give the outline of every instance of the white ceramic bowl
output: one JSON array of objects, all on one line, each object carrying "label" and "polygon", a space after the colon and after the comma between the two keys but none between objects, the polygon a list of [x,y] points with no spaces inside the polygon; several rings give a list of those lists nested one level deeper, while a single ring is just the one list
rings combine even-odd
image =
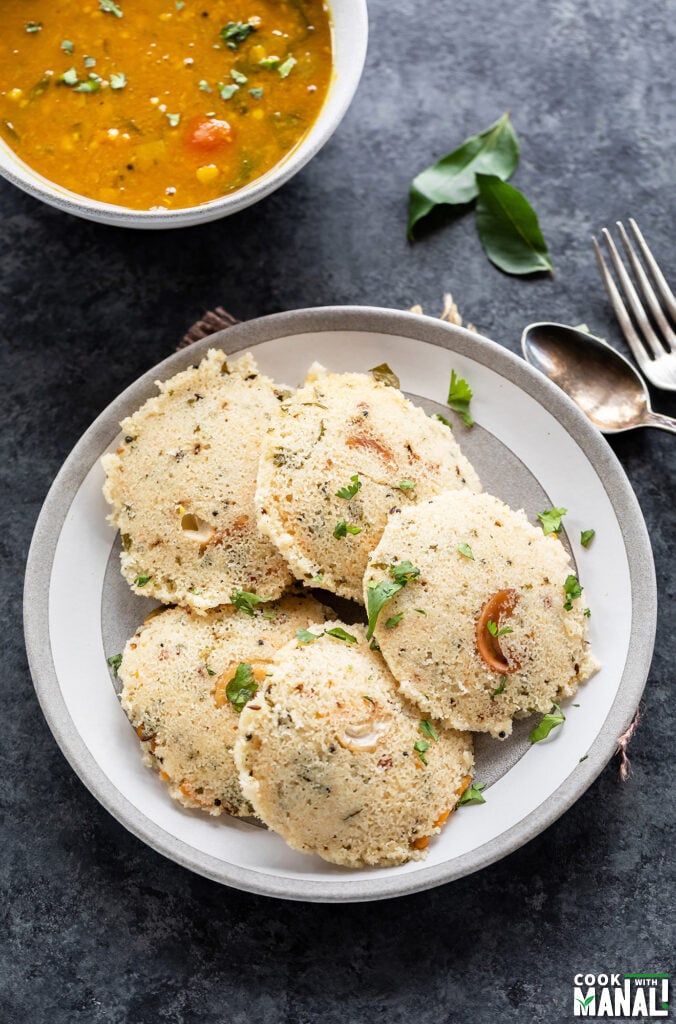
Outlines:
[{"label": "white ceramic bowl", "polygon": [[368,32],[366,0],[329,0],[332,28],[334,74],[325,102],[315,123],[299,144],[279,163],[262,176],[236,192],[200,206],[168,211],[131,210],[125,207],[104,203],[79,195],[48,180],[18,158],[5,142],[0,138],[0,175],[29,194],[61,210],[83,218],[120,227],[151,229],[185,227],[222,218],[242,210],[263,198],[284,184],[306,164],[330,138],[346,113],[358,86],[366,55]]}]

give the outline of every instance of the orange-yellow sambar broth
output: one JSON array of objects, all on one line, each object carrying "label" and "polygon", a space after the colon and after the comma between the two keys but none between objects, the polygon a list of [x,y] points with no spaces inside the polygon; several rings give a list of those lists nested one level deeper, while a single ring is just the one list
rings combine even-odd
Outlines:
[{"label": "orange-yellow sambar broth", "polygon": [[84,196],[134,209],[176,209],[199,205],[239,189],[277,164],[301,139],[317,119],[333,72],[329,12],[321,0],[85,0],[3,0],[0,9],[0,134],[21,159],[51,181]]}]

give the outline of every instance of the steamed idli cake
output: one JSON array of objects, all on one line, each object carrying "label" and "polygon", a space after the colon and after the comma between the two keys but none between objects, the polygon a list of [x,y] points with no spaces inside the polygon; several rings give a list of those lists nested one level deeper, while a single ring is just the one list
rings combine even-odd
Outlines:
[{"label": "steamed idli cake", "polygon": [[310,597],[288,597],[250,615],[228,606],[201,615],[188,608],[172,607],[150,617],[126,645],[118,674],[123,683],[121,704],[140,738],[145,764],[158,770],[172,797],[187,807],[204,809],[214,816],[225,812],[236,815],[252,814],[250,805],[242,795],[232,753],[240,715],[230,699],[242,694],[236,675],[239,664],[249,664],[255,681],[261,681],[276,650],[294,636],[296,630],[324,617],[324,608]]},{"label": "steamed idli cake", "polygon": [[121,532],[123,548],[121,556],[122,574],[137,593],[203,610],[230,602],[234,590],[253,592],[266,600],[278,597],[291,579],[286,563],[271,543],[258,533],[254,505],[254,493],[261,438],[278,406],[280,396],[269,379],[260,375],[250,354],[228,365],[224,353],[211,349],[200,364],[158,384],[161,394],[148,400],[136,413],[122,422],[123,444],[102,459],[106,475],[104,494],[113,509],[109,519]]},{"label": "steamed idli cake", "polygon": [[284,555],[296,577],[346,597],[362,602],[362,582],[369,552],[377,545],[390,512],[402,509],[446,490],[478,491],[481,487],[476,473],[460,451],[451,431],[407,400],[400,391],[365,374],[311,372],[304,386],[278,406],[263,444],[256,497],[260,529]]},{"label": "steamed idli cake", "polygon": [[489,494],[473,495],[447,493],[406,511],[400,516],[391,516],[378,547],[373,551],[363,585],[372,626],[380,599],[390,596],[377,617],[374,636],[403,693],[422,709],[456,728],[506,736],[512,731],[512,718],[533,712],[550,712],[553,702],[571,695],[598,667],[588,648],[584,600],[573,596],[576,582],[566,550],[558,539],[531,525],[522,511],[516,512]]},{"label": "steamed idli cake", "polygon": [[[369,649],[364,627],[331,622],[309,627],[308,633],[284,646],[275,657],[261,690],[241,714],[235,753],[243,792],[260,818],[297,850],[318,854],[327,861],[354,867],[395,865],[421,857],[431,835],[437,834],[468,783],[473,762],[471,737],[427,721],[398,695],[394,680],[379,654]],[[338,637],[329,635],[325,630],[336,630]]]}]

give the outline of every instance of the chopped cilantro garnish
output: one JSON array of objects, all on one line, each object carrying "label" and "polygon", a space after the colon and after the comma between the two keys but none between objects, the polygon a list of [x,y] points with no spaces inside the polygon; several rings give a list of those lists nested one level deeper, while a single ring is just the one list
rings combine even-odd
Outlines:
[{"label": "chopped cilantro garnish", "polygon": [[372,368],[368,371],[370,375],[383,384],[397,388],[400,388],[400,382],[399,378],[389,366],[386,362]]},{"label": "chopped cilantro garnish", "polygon": [[258,62],[260,66],[267,70],[272,70],[278,67],[280,63],[280,58],[276,56],[272,55],[263,58]]},{"label": "chopped cilantro garnish", "polygon": [[346,500],[349,500],[354,497],[361,488],[362,484],[358,477],[358,473],[350,476],[351,484],[345,487],[340,488],[336,493],[336,496]]},{"label": "chopped cilantro garnish", "polygon": [[134,585],[140,588],[144,587],[148,583],[152,577],[146,574],[138,574],[134,580]]},{"label": "chopped cilantro garnish", "polygon": [[554,533],[558,533],[562,527],[562,517],[568,512],[565,507],[549,509],[537,514],[537,517],[541,522],[543,533],[547,535]]},{"label": "chopped cilantro garnish", "polygon": [[248,78],[243,73],[238,70],[233,68],[230,73],[231,77],[236,84],[241,85],[248,83]]},{"label": "chopped cilantro garnish", "polygon": [[564,609],[568,611],[572,610],[572,601],[580,597],[582,593],[583,589],[579,583],[578,579],[574,575],[569,574],[563,586],[567,598],[564,604]]},{"label": "chopped cilantro garnish", "polygon": [[311,643],[320,638],[321,634],[315,634],[308,630],[303,628],[298,628],[296,632],[296,637],[299,642],[306,644]]},{"label": "chopped cilantro garnish", "polygon": [[125,74],[121,72],[111,74],[110,81],[111,89],[115,90],[119,90],[124,88],[127,84],[127,79]]},{"label": "chopped cilantro garnish", "polygon": [[61,50],[66,53],[71,54],[74,52],[74,44],[69,40],[63,40],[60,45]]},{"label": "chopped cilantro garnish", "polygon": [[415,612],[424,616],[427,616],[427,611],[421,608],[417,608],[413,610],[415,611]]},{"label": "chopped cilantro garnish", "polygon": [[293,56],[289,56],[278,68],[278,72],[281,78],[285,79],[289,74],[293,68],[297,64],[297,60]]},{"label": "chopped cilantro garnish", "polygon": [[232,83],[226,84],[218,83],[218,88],[221,98],[226,101],[231,99],[239,89],[239,85]]},{"label": "chopped cilantro garnish", "polygon": [[313,577],[310,581],[310,584],[314,586],[320,586],[323,581],[324,575],[320,572]]},{"label": "chopped cilantro garnish", "polygon": [[513,631],[510,627],[506,626],[499,629],[497,624],[493,621],[489,619],[487,623],[487,629],[491,636],[497,638],[512,633]]},{"label": "chopped cilantro garnish", "polygon": [[438,732],[432,722],[428,719],[424,719],[419,722],[419,728],[421,732],[426,738],[436,742],[439,738]]},{"label": "chopped cilantro garnish", "polygon": [[211,676],[215,676],[216,672],[212,669],[208,663],[206,663],[205,666],[208,675]]},{"label": "chopped cilantro garnish", "polygon": [[340,627],[334,627],[326,631],[326,635],[330,636],[348,643],[357,643],[357,638]]},{"label": "chopped cilantro garnish", "polygon": [[198,84],[198,88],[202,91],[207,92],[213,92],[206,80],[200,80]]},{"label": "chopped cilantro garnish", "polygon": [[253,593],[235,589],[231,595],[231,601],[237,610],[241,611],[253,617],[255,606],[263,601],[264,599]]},{"label": "chopped cilantro garnish", "polygon": [[400,613],[387,619],[385,625],[387,629],[391,629],[396,627],[402,619],[404,615],[404,612],[400,612]]},{"label": "chopped cilantro garnish", "polygon": [[404,491],[413,490],[416,486],[415,481],[404,479],[399,482],[398,488]]},{"label": "chopped cilantro garnish", "polygon": [[175,0],[175,8],[177,11],[181,11],[185,6],[185,0]]},{"label": "chopped cilantro garnish", "polygon": [[591,616],[591,611],[589,607],[586,607],[583,611],[583,615],[588,618],[592,617]]},{"label": "chopped cilantro garnish", "polygon": [[111,667],[114,677],[117,678],[119,669],[122,662],[122,654],[117,654],[107,658],[107,664]]},{"label": "chopped cilantro garnish", "polygon": [[469,411],[470,402],[473,396],[473,392],[466,380],[457,376],[455,370],[452,370],[447,402],[450,408],[460,414],[465,425],[469,427],[473,426],[474,421]]},{"label": "chopped cilantro garnish", "polygon": [[502,674],[499,686],[493,691],[491,693],[490,697],[491,701],[495,699],[495,697],[501,694],[505,691],[507,676]]},{"label": "chopped cilantro garnish", "polygon": [[167,113],[166,116],[169,123],[172,128],[176,127],[179,125],[181,118],[181,113]]},{"label": "chopped cilantro garnish", "polygon": [[92,93],[99,91],[101,87],[101,81],[98,76],[90,74],[89,79],[76,85],[73,92]]},{"label": "chopped cilantro garnish", "polygon": [[537,727],[529,734],[530,743],[537,743],[547,738],[553,729],[562,725],[565,720],[564,716],[559,705],[554,702],[552,711],[544,715]]},{"label": "chopped cilantro garnish", "polygon": [[426,740],[417,740],[414,745],[414,750],[418,755],[423,764],[427,766],[428,762],[426,757],[426,753],[429,749],[430,745]]},{"label": "chopped cilantro garnish", "polygon": [[381,649],[375,638],[376,637],[373,637],[370,642],[369,646],[371,650],[376,651],[381,651]]},{"label": "chopped cilantro garnish", "polygon": [[581,531],[581,543],[583,547],[587,548],[593,539],[595,535],[595,529],[589,529]]},{"label": "chopped cilantro garnish", "polygon": [[420,576],[420,569],[416,568],[409,560],[405,560],[389,566],[389,572],[395,582],[403,585]]},{"label": "chopped cilantro garnish", "polygon": [[462,542],[458,545],[457,549],[459,553],[468,558],[474,560],[474,556],[471,548],[466,542]]},{"label": "chopped cilantro garnish", "polygon": [[482,804],[487,803],[482,792],[486,788],[486,783],[473,783],[463,792],[455,807],[472,804]]},{"label": "chopped cilantro garnish", "polygon": [[334,538],[339,539],[347,536],[347,534],[356,535],[361,532],[361,528],[350,524],[347,524],[345,520],[341,518],[336,525],[333,532]]},{"label": "chopped cilantro garnish", "polygon": [[25,31],[30,34],[40,32],[43,27],[43,22],[37,22],[29,21],[25,26]]},{"label": "chopped cilantro garnish", "polygon": [[435,413],[432,417],[436,419],[452,430],[452,425],[450,421],[441,414]]},{"label": "chopped cilantro garnish", "polygon": [[264,91],[262,87],[257,87],[249,89],[249,93],[253,98],[258,99],[262,98]]},{"label": "chopped cilantro garnish", "polygon": [[232,50],[236,50],[239,44],[245,41],[252,32],[256,31],[255,26],[247,22],[229,22],[220,32],[221,37],[228,47]]},{"label": "chopped cilantro garnish", "polygon": [[188,592],[196,596],[199,596],[202,592],[201,588],[196,587],[192,587],[188,589]]},{"label": "chopped cilantro garnish", "polygon": [[226,687],[226,697],[239,714],[248,702],[252,699],[258,689],[258,685],[254,679],[252,667],[249,663],[239,663],[234,676],[228,683]]},{"label": "chopped cilantro garnish", "polygon": [[85,55],[83,59],[84,67],[90,69],[96,65],[96,59],[90,56]]},{"label": "chopped cilantro garnish", "polygon": [[58,77],[58,81],[70,86],[76,85],[78,81],[78,74],[76,69],[72,67]]},{"label": "chopped cilantro garnish", "polygon": [[105,13],[110,13],[119,18],[123,18],[123,13],[119,6],[112,0],[99,0],[99,9]]}]

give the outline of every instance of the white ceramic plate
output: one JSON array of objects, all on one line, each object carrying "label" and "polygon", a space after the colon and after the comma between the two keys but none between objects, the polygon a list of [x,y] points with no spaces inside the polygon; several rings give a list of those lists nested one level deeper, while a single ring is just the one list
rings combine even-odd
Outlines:
[{"label": "white ceramic plate", "polygon": [[[484,338],[426,317],[385,310],[354,308],[327,308],[286,313],[233,327],[170,357],[126,390],[93,424],[69,456],[50,491],[37,524],[28,562],[25,597],[25,627],[30,665],[40,702],[54,735],[76,772],[102,804],[136,835],[173,860],[211,878],[253,892],[300,900],[351,901],[391,897],[434,886],[476,870],[511,852],[545,828],[582,795],[613,754],[617,737],[626,729],[641,696],[651,660],[656,618],[654,567],[645,525],[631,487],[607,443],[567,398],[520,359]],[[298,383],[314,359],[337,371],[363,370],[386,361],[399,373],[403,389],[431,410],[443,410],[451,368],[470,381],[476,395],[471,405],[477,425],[469,431],[454,417],[458,439],[481,476],[484,488],[531,515],[554,504],[570,509],[564,524],[591,615],[591,641],[603,668],[564,709],[568,720],[545,741],[531,747],[526,736],[533,722],[520,723],[506,743],[481,736],[476,743],[477,779],[489,782],[484,805],[462,808],[430,846],[427,859],[396,868],[351,871],[290,850],[279,837],[241,820],[190,813],[171,800],[157,775],[142,765],[136,737],[119,706],[105,657],[117,653],[148,611],[148,600],[131,594],[117,571],[117,539],[105,520],[100,455],[118,444],[119,422],[155,392],[154,383],[199,360],[210,346],[234,353],[252,349],[262,370],[283,383]],[[597,534],[589,550],[579,547],[580,530],[593,527]]]}]

